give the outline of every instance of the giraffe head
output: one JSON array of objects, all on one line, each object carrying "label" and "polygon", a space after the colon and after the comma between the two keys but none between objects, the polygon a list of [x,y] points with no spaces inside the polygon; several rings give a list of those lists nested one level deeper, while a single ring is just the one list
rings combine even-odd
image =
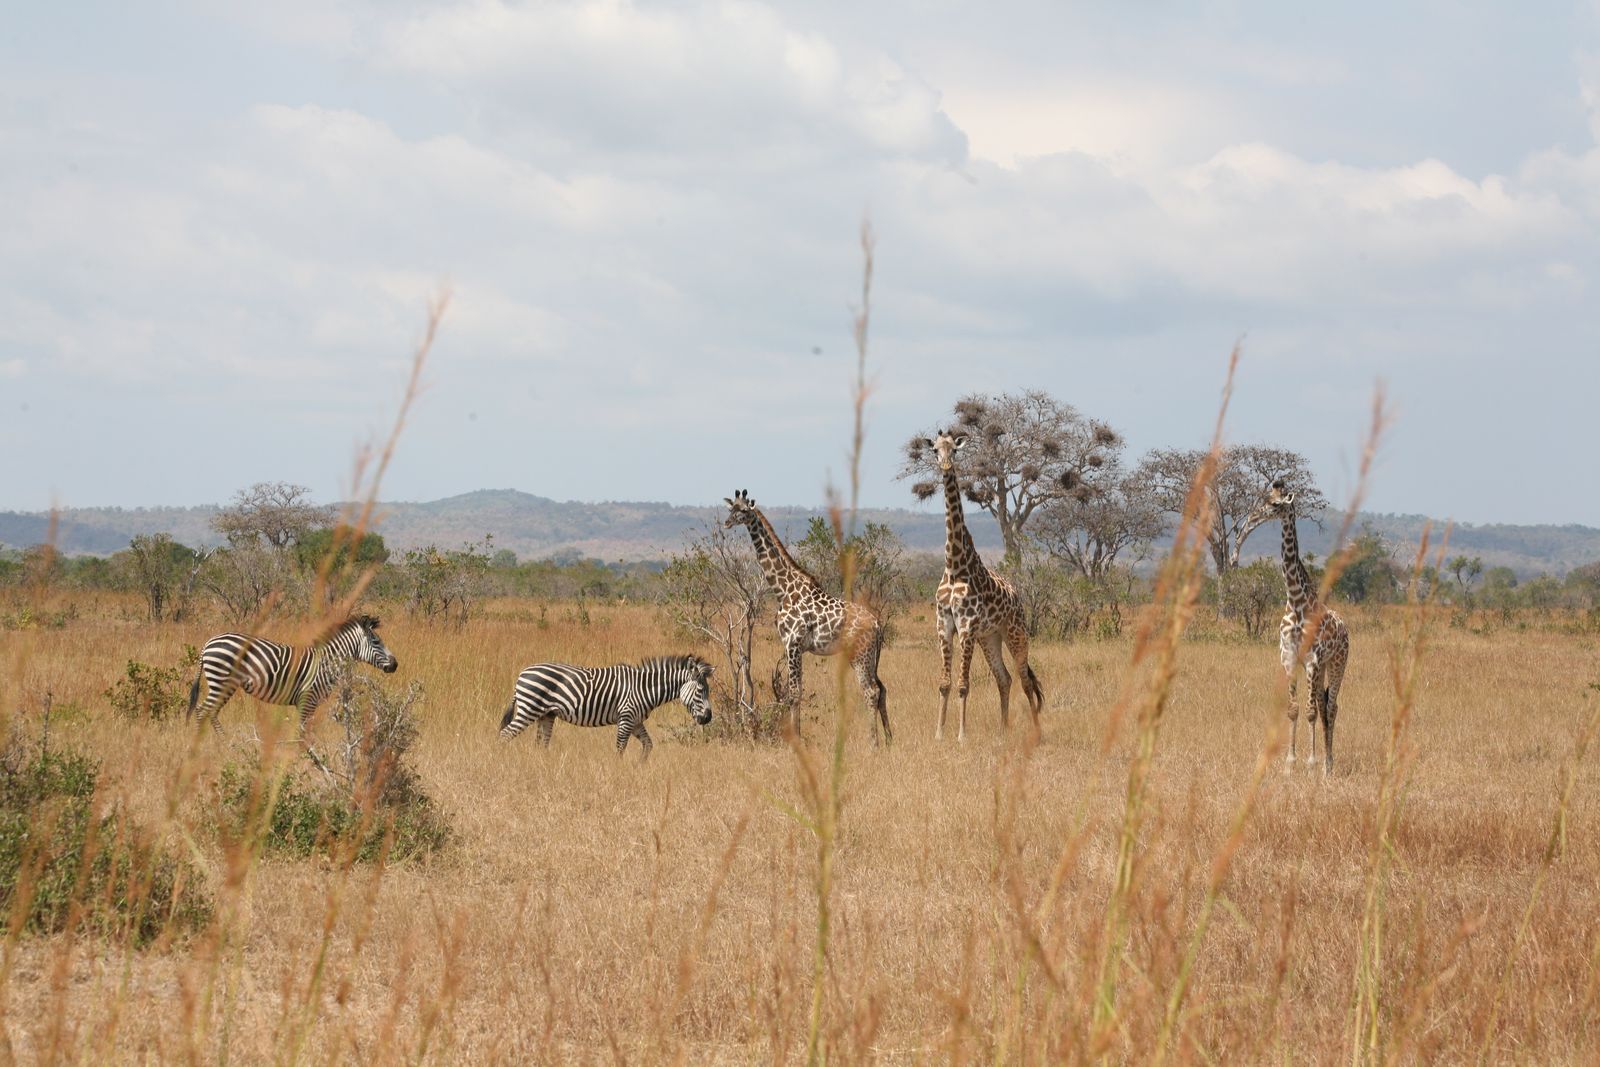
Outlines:
[{"label": "giraffe head", "polygon": [[942,473],[954,468],[954,454],[964,448],[968,440],[967,435],[941,430],[932,438],[925,438],[918,443],[934,452],[937,465]]},{"label": "giraffe head", "polygon": [[1293,514],[1296,494],[1288,489],[1285,479],[1280,477],[1274,480],[1266,490],[1263,500],[1263,507],[1267,512],[1276,517]]},{"label": "giraffe head", "polygon": [[758,522],[758,512],[755,504],[746,490],[737,490],[733,498],[724,498],[729,508],[729,513],[723,524],[725,529],[738,525],[753,526]]}]

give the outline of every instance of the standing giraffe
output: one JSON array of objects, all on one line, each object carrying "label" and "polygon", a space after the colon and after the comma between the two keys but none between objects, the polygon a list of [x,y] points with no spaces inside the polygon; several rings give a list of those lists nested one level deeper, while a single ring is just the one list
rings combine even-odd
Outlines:
[{"label": "standing giraffe", "polygon": [[935,452],[944,485],[946,508],[946,565],[936,593],[936,617],[942,656],[940,711],[935,738],[941,741],[948,710],[954,641],[959,639],[961,661],[959,682],[960,714],[957,740],[964,740],[971,663],[974,642],[982,649],[998,686],[1001,724],[1008,727],[1011,678],[1003,659],[1002,645],[1009,647],[1018,669],[1036,730],[1044,699],[1043,691],[1028,661],[1028,641],[1021,600],[1011,583],[993,573],[980,558],[964,521],[959,482],[954,469],[954,453],[965,447],[967,436],[942,431],[934,438],[920,442]]},{"label": "standing giraffe", "polygon": [[1280,626],[1280,659],[1288,678],[1291,745],[1285,766],[1292,767],[1297,759],[1298,711],[1296,704],[1296,666],[1303,665],[1309,690],[1307,702],[1309,749],[1305,762],[1309,766],[1315,762],[1316,728],[1320,717],[1324,736],[1324,774],[1331,773],[1333,765],[1333,736],[1338,707],[1338,696],[1349,655],[1349,631],[1342,619],[1330,608],[1320,602],[1299,554],[1296,526],[1295,494],[1288,491],[1281,477],[1272,483],[1256,516],[1280,518],[1282,529],[1281,555],[1287,592],[1286,612]]},{"label": "standing giraffe", "polygon": [[877,671],[883,640],[883,624],[876,614],[861,604],[845,601],[830,594],[788,554],[777,534],[745,490],[738,490],[733,499],[725,498],[730,511],[723,528],[742,525],[747,528],[767,582],[778,595],[776,624],[788,664],[787,694],[794,705],[794,726],[798,731],[802,676],[802,655],[807,652],[826,657],[841,653],[848,655],[871,716],[874,711],[873,739],[876,744],[880,722],[886,744],[893,739],[886,708],[886,689]]}]

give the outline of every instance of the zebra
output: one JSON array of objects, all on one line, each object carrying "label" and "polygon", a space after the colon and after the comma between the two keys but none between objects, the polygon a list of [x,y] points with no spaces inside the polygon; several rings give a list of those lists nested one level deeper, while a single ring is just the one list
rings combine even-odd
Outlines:
[{"label": "zebra", "polygon": [[675,699],[683,703],[699,726],[713,721],[708,688],[714,666],[694,655],[650,658],[637,665],[620,664],[599,669],[558,663],[539,663],[524,669],[517,680],[513,697],[501,720],[500,739],[506,742],[537,721],[541,745],[548,746],[556,717],[585,727],[617,726],[616,750],[620,758],[630,737],[638,737],[643,750],[642,761],[649,757],[653,744],[644,722],[653,709]]},{"label": "zebra", "polygon": [[[356,660],[370,664],[389,674],[397,670],[398,662],[376,633],[380,619],[366,614],[349,617],[324,637],[306,646],[288,645],[253,636],[229,632],[213,637],[203,646],[199,658],[199,671],[191,688],[186,718],[193,718],[197,708],[202,721],[209,715],[214,728],[220,732],[220,709],[239,688],[267,703],[298,706],[302,732],[318,704],[329,694],[347,661]],[[202,683],[208,691],[204,703],[200,705]]]}]

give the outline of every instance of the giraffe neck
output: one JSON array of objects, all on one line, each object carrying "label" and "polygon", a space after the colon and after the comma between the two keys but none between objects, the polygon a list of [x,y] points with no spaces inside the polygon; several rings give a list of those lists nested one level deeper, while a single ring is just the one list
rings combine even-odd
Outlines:
[{"label": "giraffe neck", "polygon": [[983,572],[981,561],[965,522],[958,479],[953,468],[942,472],[947,513],[946,528],[946,571],[951,574],[969,577]]},{"label": "giraffe neck", "polygon": [[782,596],[787,597],[796,592],[815,586],[815,582],[790,556],[763,513],[757,510],[755,514],[756,522],[747,525],[760,564],[768,584]]},{"label": "giraffe neck", "polygon": [[1282,559],[1289,606],[1294,613],[1303,618],[1315,601],[1315,593],[1299,553],[1295,515],[1292,510],[1282,516]]}]

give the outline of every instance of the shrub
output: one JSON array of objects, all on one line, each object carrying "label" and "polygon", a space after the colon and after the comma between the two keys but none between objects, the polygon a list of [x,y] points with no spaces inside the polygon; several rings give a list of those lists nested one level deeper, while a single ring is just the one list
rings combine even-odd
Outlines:
[{"label": "shrub", "polygon": [[424,692],[416,681],[398,698],[390,696],[375,679],[347,674],[333,716],[343,732],[330,759],[312,747],[307,750],[313,770],[291,770],[280,785],[271,811],[261,816],[269,773],[256,757],[224,767],[218,783],[219,828],[227,841],[240,842],[258,832],[266,850],[304,857],[319,852],[363,862],[398,860],[427,855],[443,849],[452,839],[448,821],[404,757],[417,736],[415,709]]},{"label": "shrub", "polygon": [[133,660],[128,661],[124,676],[104,692],[115,713],[129,719],[162,722],[175,717],[187,708],[186,682],[198,663],[198,649],[192,645],[185,645],[179,663],[172,667],[158,667]]},{"label": "shrub", "polygon": [[15,740],[0,758],[0,903],[14,922],[31,932],[54,934],[77,923],[110,936],[126,936],[134,945],[145,946],[167,930],[195,930],[210,921],[211,906],[198,871],[189,863],[150,843],[150,835],[119,810],[99,815],[93,802],[100,768],[92,758],[72,752],[53,752],[41,746]]}]

